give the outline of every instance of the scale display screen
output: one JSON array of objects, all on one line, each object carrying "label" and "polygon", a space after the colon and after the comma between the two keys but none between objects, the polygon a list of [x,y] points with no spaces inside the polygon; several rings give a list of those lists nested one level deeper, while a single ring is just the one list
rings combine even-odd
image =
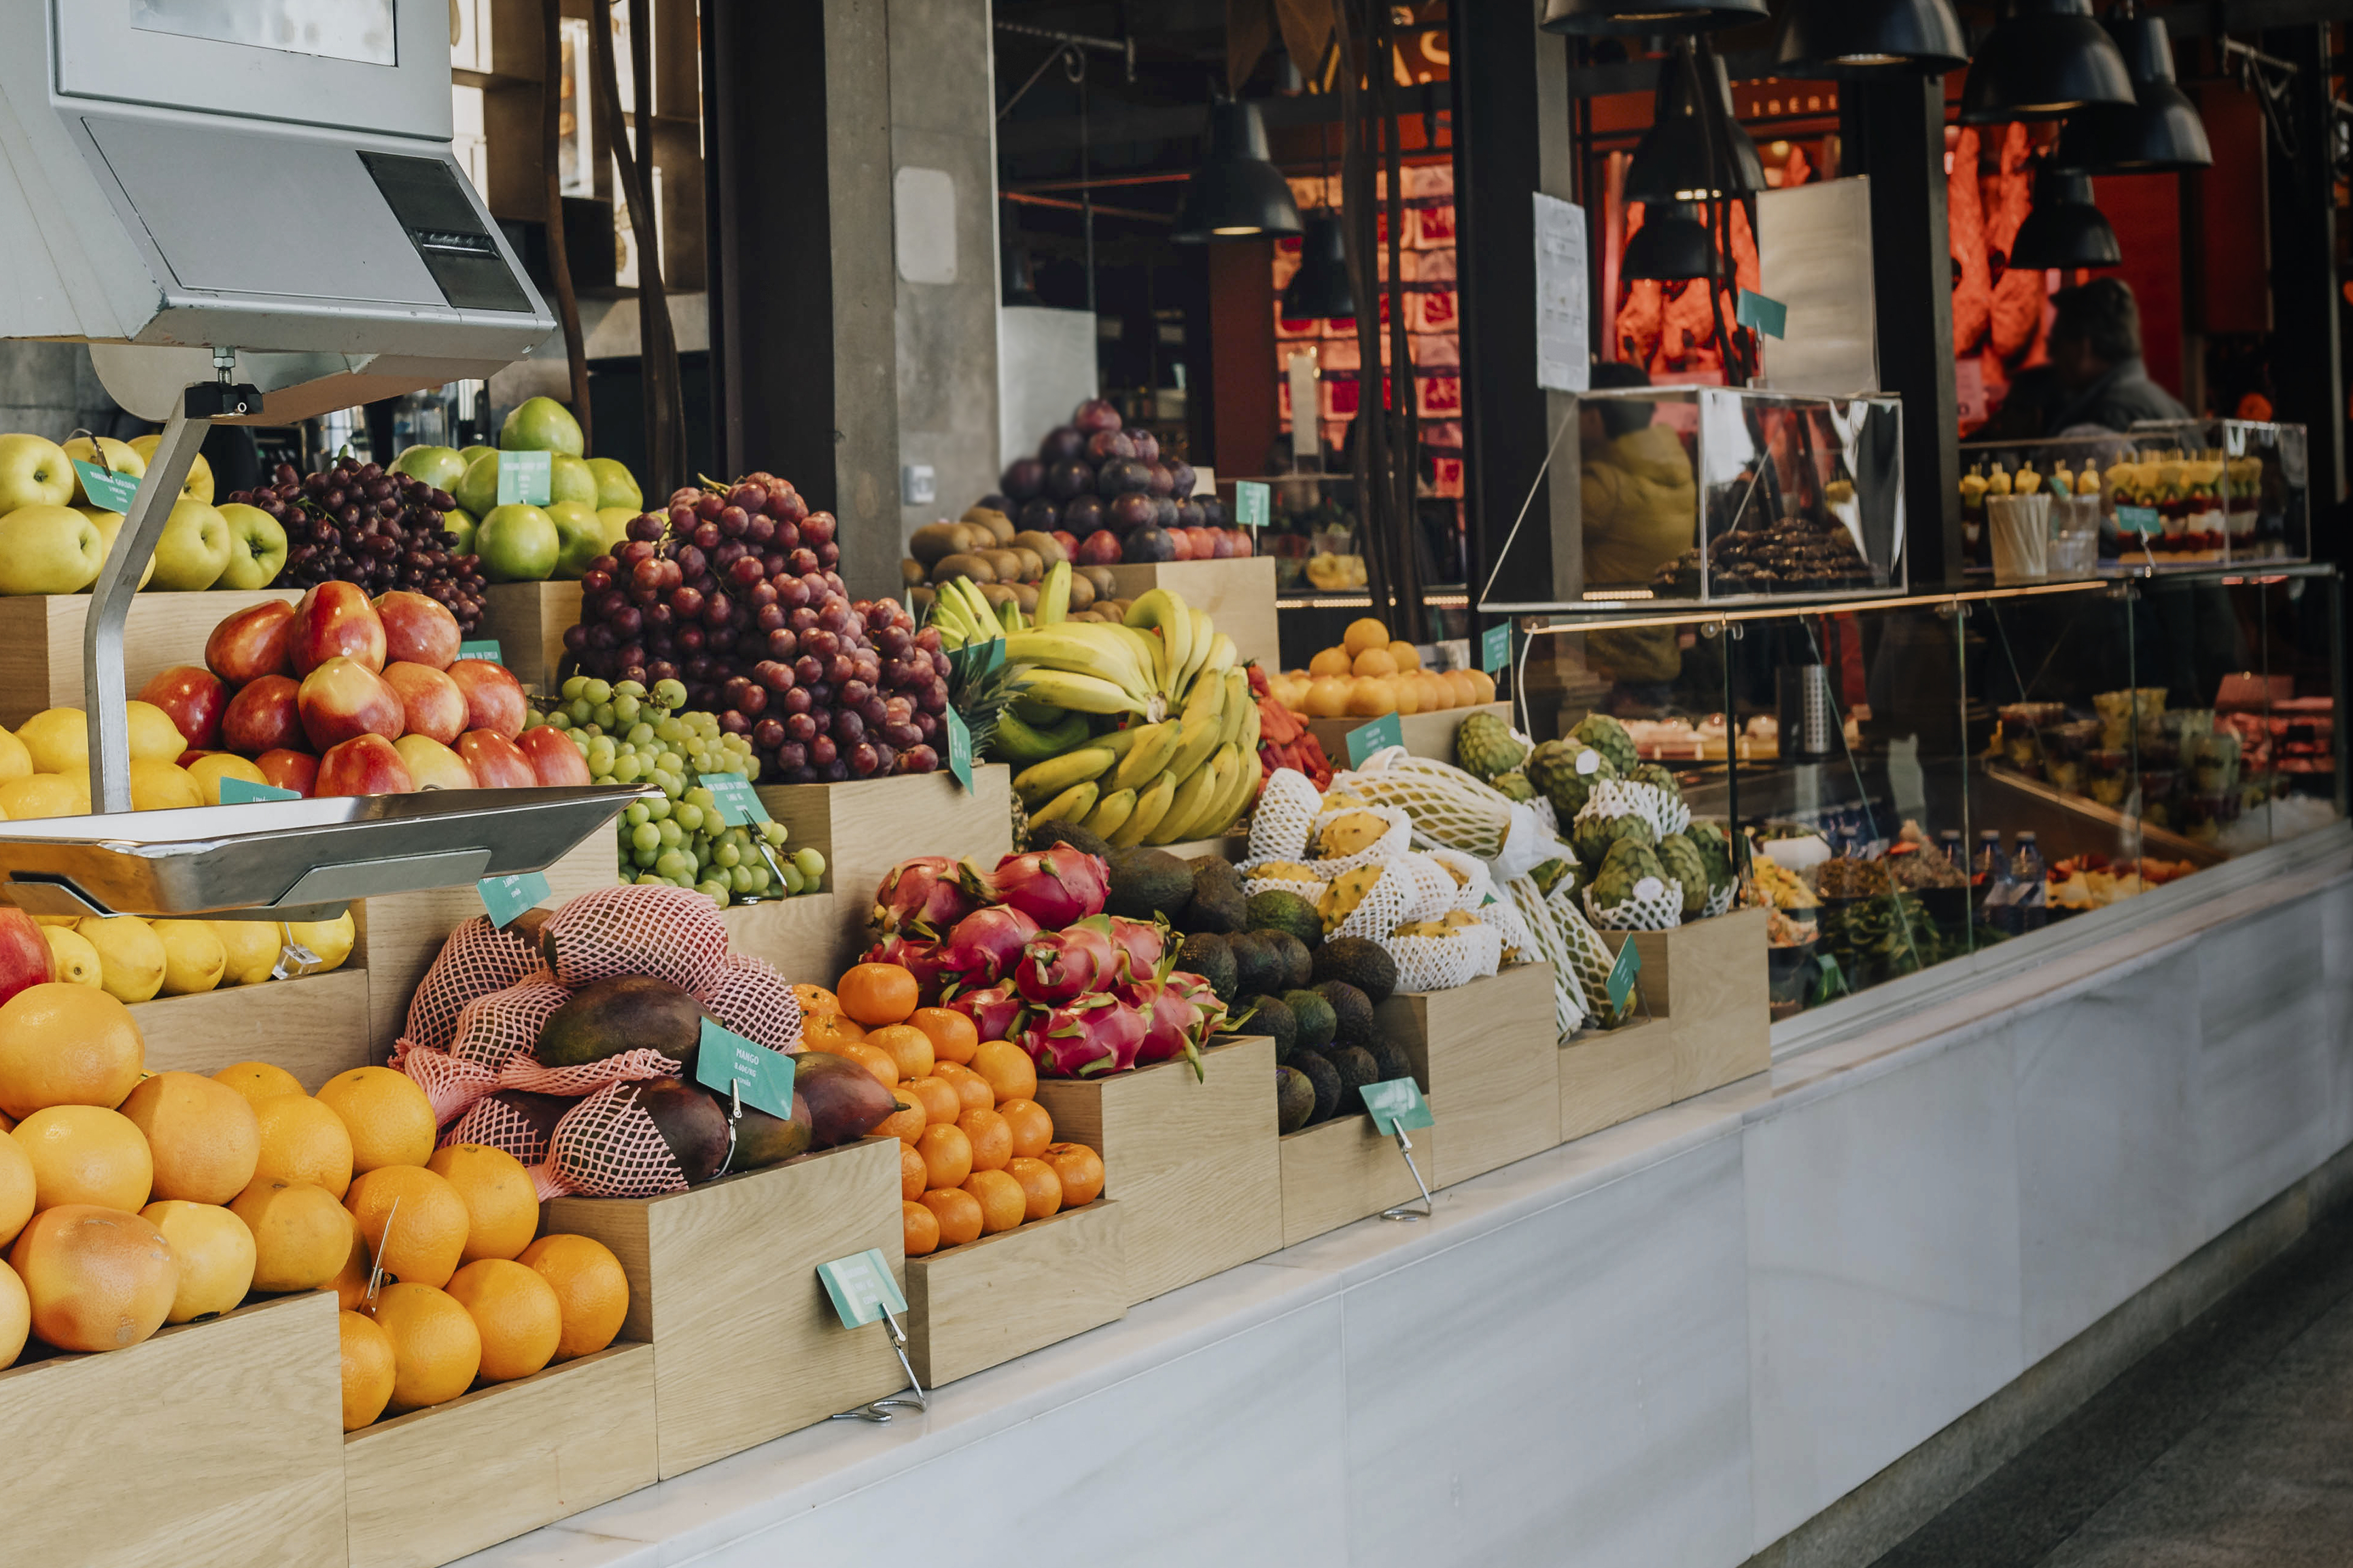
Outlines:
[{"label": "scale display screen", "polygon": [[131,25],[137,30],[388,67],[398,64],[395,0],[131,0]]}]

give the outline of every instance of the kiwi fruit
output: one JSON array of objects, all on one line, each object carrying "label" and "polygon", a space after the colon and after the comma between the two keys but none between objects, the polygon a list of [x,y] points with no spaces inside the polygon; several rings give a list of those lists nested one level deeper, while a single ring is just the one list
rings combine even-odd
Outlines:
[{"label": "kiwi fruit", "polygon": [[1034,582],[1042,578],[1046,563],[1037,551],[1017,545],[1012,548],[1011,552],[1020,563],[1020,576],[1023,581]]},{"label": "kiwi fruit", "polygon": [[907,557],[901,560],[902,587],[912,587],[925,584],[928,580],[928,570],[921,561],[913,557]]},{"label": "kiwi fruit", "polygon": [[1095,602],[1095,592],[1090,581],[1073,572],[1070,583],[1069,610],[1073,614],[1082,613],[1090,609]]},{"label": "kiwi fruit", "polygon": [[997,574],[989,562],[976,554],[960,552],[941,558],[932,565],[932,580],[935,583],[943,583],[959,577],[966,578],[977,584],[987,584],[997,582]]},{"label": "kiwi fruit", "polygon": [[911,537],[908,547],[911,556],[927,567],[935,566],[941,560],[964,549],[966,543],[966,531],[964,525],[954,523],[933,523],[917,529]]},{"label": "kiwi fruit", "polygon": [[1016,602],[1018,596],[1013,586],[1000,583],[978,584],[979,591],[986,601],[994,608],[998,608],[1007,604]]},{"label": "kiwi fruit", "polygon": [[1044,566],[1050,567],[1067,559],[1062,544],[1050,533],[1034,530],[1017,532],[1012,542],[1015,548],[1027,550],[1035,553]]}]

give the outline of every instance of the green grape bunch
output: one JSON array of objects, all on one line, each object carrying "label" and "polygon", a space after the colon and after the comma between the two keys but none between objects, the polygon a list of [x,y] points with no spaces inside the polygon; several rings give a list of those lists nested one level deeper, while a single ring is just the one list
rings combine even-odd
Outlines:
[{"label": "green grape bunch", "polygon": [[575,676],[564,681],[556,703],[527,712],[525,728],[548,727],[566,735],[580,752],[596,784],[652,784],[662,792],[657,799],[635,801],[624,810],[617,827],[618,873],[622,881],[696,889],[720,906],[818,890],[826,869],[823,856],[811,847],[786,853],[786,829],[775,820],[732,827],[723,820],[712,792],[699,782],[705,773],[736,773],[756,781],[761,763],[748,738],[725,732],[715,714],[681,710],[688,694],[674,679],[645,684]]}]

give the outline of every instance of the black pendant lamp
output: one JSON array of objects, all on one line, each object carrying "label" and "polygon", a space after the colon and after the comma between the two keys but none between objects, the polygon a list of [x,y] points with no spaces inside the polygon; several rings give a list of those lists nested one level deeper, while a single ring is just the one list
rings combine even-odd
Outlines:
[{"label": "black pendant lamp", "polygon": [[2087,108],[2067,117],[2054,159],[2055,167],[2088,174],[2189,171],[2211,166],[2213,155],[2196,106],[2177,84],[2168,30],[2161,16],[2135,15],[2122,6],[2103,23],[2126,59],[2137,99],[2134,106]]},{"label": "black pendant lamp", "polygon": [[1247,101],[1220,101],[1210,104],[1207,154],[1188,182],[1176,216],[1173,239],[1182,243],[1219,242],[1300,235],[1302,221],[1286,179],[1271,162],[1268,140],[1257,103]]},{"label": "black pendant lamp", "polygon": [[1550,32],[1585,36],[1615,35],[1666,35],[1705,31],[1764,20],[1768,15],[1764,0],[1549,0],[1540,27]]},{"label": "black pendant lamp", "polygon": [[[1735,120],[1725,67],[1707,46],[1681,42],[1662,63],[1654,101],[1653,123],[1638,143],[1628,168],[1625,195],[1629,201],[1689,203],[1757,192],[1767,187],[1755,142]],[[1703,91],[1714,91],[1729,142],[1715,145],[1712,168],[1708,155],[1711,119],[1692,92],[1695,75]]]},{"label": "black pendant lamp", "polygon": [[2088,0],[2010,0],[2004,17],[1979,45],[1967,75],[1958,119],[1965,124],[1983,124],[2059,117],[2089,105],[2131,106],[2136,102],[2130,74],[2115,41],[2093,16]]},{"label": "black pendant lamp", "polygon": [[1713,241],[1694,207],[1687,202],[1666,201],[1645,205],[1643,224],[1627,242],[1622,259],[1622,271],[1628,279],[1669,281],[1704,278],[1719,269]]},{"label": "black pendant lamp", "polygon": [[2010,267],[2031,269],[2114,267],[2121,262],[2120,247],[2113,229],[2094,204],[2091,179],[2083,174],[2045,168],[2035,176],[2031,211],[2020,227],[2011,248]]},{"label": "black pendant lamp", "polygon": [[1796,0],[1787,14],[1776,53],[1780,73],[1799,77],[1857,78],[1885,74],[1940,75],[1968,65],[1967,39],[1949,0]]},{"label": "black pendant lamp", "polygon": [[1346,268],[1341,219],[1337,213],[1324,210],[1309,214],[1304,220],[1301,264],[1282,294],[1282,315],[1287,321],[1350,319],[1356,315],[1352,286]]}]

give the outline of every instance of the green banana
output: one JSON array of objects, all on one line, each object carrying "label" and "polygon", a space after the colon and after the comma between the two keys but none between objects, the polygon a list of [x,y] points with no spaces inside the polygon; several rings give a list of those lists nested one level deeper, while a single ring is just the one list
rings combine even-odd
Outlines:
[{"label": "green banana", "polygon": [[1063,722],[1069,716],[1063,710],[1046,703],[1034,701],[1025,697],[1017,696],[1011,700],[1008,709],[1029,725],[1040,730],[1050,729]]},{"label": "green banana", "polygon": [[[1156,587],[1136,599],[1122,617],[1125,626],[1143,630],[1158,629],[1164,648],[1164,673],[1170,678],[1181,673],[1191,660],[1192,624],[1188,609],[1182,598],[1166,589]],[[1174,687],[1164,683],[1164,689],[1174,695]]]},{"label": "green banana", "polygon": [[1147,842],[1156,846],[1178,842],[1182,829],[1208,805],[1219,780],[1217,771],[1210,761],[1206,761],[1183,778],[1168,808],[1147,837]]},{"label": "green banana", "polygon": [[1133,812],[1136,803],[1136,793],[1132,790],[1124,790],[1103,796],[1082,825],[1106,840],[1120,830]]},{"label": "green banana", "polygon": [[1066,619],[1071,581],[1071,569],[1067,561],[1058,561],[1048,573],[1039,595],[1037,624],[1041,626],[1059,625]]},{"label": "green banana", "polygon": [[1119,713],[1148,714],[1147,703],[1120,685],[1103,678],[1049,668],[1031,668],[1025,677],[1024,690],[1033,699],[1080,712],[1102,714]]},{"label": "green banana", "polygon": [[1009,709],[999,716],[991,748],[992,759],[1020,764],[1041,763],[1085,745],[1091,731],[1083,715],[1066,714],[1051,729],[1040,730],[1025,721]]},{"label": "green banana", "polygon": [[1017,774],[1012,784],[1026,804],[1050,799],[1076,784],[1099,777],[1111,768],[1115,759],[1109,747],[1087,746],[1034,764]]},{"label": "green banana", "polygon": [[1181,721],[1170,720],[1148,727],[1121,760],[1113,780],[1113,788],[1143,787],[1165,769],[1178,751],[1182,730]]},{"label": "green banana", "polygon": [[1117,833],[1110,837],[1110,843],[1117,848],[1142,844],[1165,817],[1176,794],[1177,779],[1174,773],[1163,771],[1150,786],[1139,795],[1134,811]]},{"label": "green banana", "polygon": [[1092,780],[1071,785],[1047,804],[1029,814],[1032,825],[1050,821],[1079,821],[1091,812],[1099,796],[1100,785]]}]

